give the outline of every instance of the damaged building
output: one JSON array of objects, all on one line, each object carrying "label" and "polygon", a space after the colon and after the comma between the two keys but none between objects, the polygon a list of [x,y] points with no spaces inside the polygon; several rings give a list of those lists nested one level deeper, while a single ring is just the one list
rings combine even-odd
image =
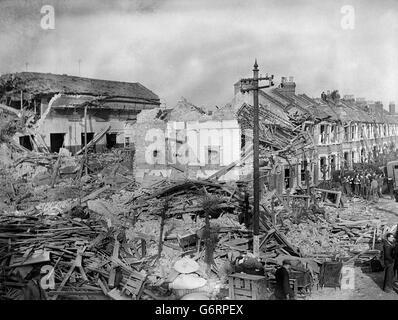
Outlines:
[{"label": "damaged building", "polygon": [[[282,172],[285,189],[305,185],[305,176],[304,163],[306,159],[309,161],[311,182],[315,184],[324,179],[329,180],[333,171],[343,169],[353,169],[354,163],[368,163],[375,160],[380,153],[386,153],[397,148],[398,120],[394,113],[394,103],[390,103],[390,112],[385,111],[380,101],[376,102],[368,101],[362,98],[355,99],[352,95],[346,95],[341,99],[337,91],[329,91],[320,98],[311,98],[305,94],[296,94],[296,86],[293,77],[282,77],[280,86],[266,91],[260,90],[259,97],[260,108],[269,108],[274,113],[278,113],[279,119],[288,120],[299,128],[309,134],[313,143],[313,148],[307,148],[307,152],[303,152],[298,156],[292,158],[289,164],[285,163]],[[250,104],[252,100],[252,93],[241,94],[239,81],[235,86],[235,95],[233,103],[239,107],[244,103]],[[277,121],[275,115],[269,117],[270,121]]]},{"label": "damaged building", "polygon": [[[324,285],[327,266],[338,263],[337,281],[331,285],[348,288],[347,270],[355,270],[347,261],[366,267],[378,256],[383,234],[392,229],[391,225],[380,218],[380,211],[367,199],[346,198],[340,189],[322,187],[319,181],[329,179],[334,170],[353,167],[358,162],[367,162],[396,146],[396,117],[392,103],[388,114],[380,104],[346,96],[341,99],[336,91],[314,98],[296,92],[293,78],[283,78],[279,86],[259,93],[260,192],[258,221],[260,237],[258,257],[253,254],[253,145],[253,96],[240,91],[240,83],[235,84],[235,96],[224,107],[202,108],[182,98],[174,108],[160,107],[158,97],[140,85],[72,77],[40,74],[45,79],[28,81],[28,73],[24,82],[17,75],[3,77],[1,116],[9,115],[0,122],[0,173],[3,177],[0,196],[0,239],[6,246],[0,246],[0,299],[43,299],[32,295],[26,295],[26,287],[35,281],[29,274],[35,269],[46,299],[92,299],[137,300],[188,299],[193,297],[186,290],[197,290],[195,298],[216,300],[233,299],[269,299],[274,291],[276,270],[288,258],[295,267],[291,284],[299,299],[308,299],[314,289]],[[127,148],[86,154],[82,152],[85,111],[92,144],[97,152],[120,145],[135,147],[134,162],[123,155]],[[261,286],[261,295],[242,288],[242,278],[246,287]],[[52,134],[62,134],[62,146],[53,144]],[[109,134],[116,134],[116,143],[109,144]],[[15,122],[10,128],[6,122],[10,119]]]},{"label": "damaged building", "polygon": [[[259,91],[260,135],[261,157],[264,175],[268,177],[269,188],[277,188],[280,193],[288,189],[305,187],[307,183],[315,186],[321,181],[330,179],[334,171],[343,169],[352,170],[355,163],[368,163],[374,161],[378,155],[396,149],[398,126],[398,117],[394,115],[394,104],[390,103],[390,112],[384,110],[382,103],[369,101],[346,94],[342,99],[337,91],[324,93],[321,98],[312,98],[305,94],[296,94],[296,84],[293,77],[282,77],[279,87]],[[138,180],[148,175],[167,177],[173,176],[202,178],[210,176],[223,168],[229,168],[222,179],[227,180],[237,180],[251,174],[252,109],[253,93],[242,93],[240,81],[234,85],[234,96],[231,102],[222,108],[216,108],[205,110],[190,103],[184,99],[171,109],[160,109],[142,113],[131,138],[141,152],[137,152],[136,167]],[[306,179],[306,170],[308,174],[308,183]]]},{"label": "damaged building", "polygon": [[33,130],[26,130],[15,137],[17,143],[30,150],[39,150],[47,149],[52,152],[57,152],[63,147],[74,153],[83,148],[85,144],[85,107],[87,107],[87,143],[94,139],[97,134],[106,131],[95,143],[92,147],[94,152],[119,146],[129,146],[131,142],[127,134],[136,120],[137,115],[141,110],[154,108],[160,105],[159,97],[150,90],[139,83],[133,83],[92,79],[73,76],[31,72],[22,72],[20,73],[2,75],[0,79],[2,103],[17,110],[30,110],[35,114]]}]

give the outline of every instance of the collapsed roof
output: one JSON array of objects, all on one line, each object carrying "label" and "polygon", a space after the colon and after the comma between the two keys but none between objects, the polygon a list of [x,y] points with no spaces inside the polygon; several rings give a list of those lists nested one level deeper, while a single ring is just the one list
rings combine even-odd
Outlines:
[{"label": "collapsed roof", "polygon": [[139,83],[132,83],[116,81],[101,80],[74,76],[53,74],[49,73],[26,72],[7,74],[0,76],[0,94],[4,97],[14,99],[19,97],[22,91],[24,95],[24,99],[30,100],[34,97],[50,96],[61,93],[67,95],[80,95],[137,99],[138,100],[159,104],[159,97],[154,93]]}]

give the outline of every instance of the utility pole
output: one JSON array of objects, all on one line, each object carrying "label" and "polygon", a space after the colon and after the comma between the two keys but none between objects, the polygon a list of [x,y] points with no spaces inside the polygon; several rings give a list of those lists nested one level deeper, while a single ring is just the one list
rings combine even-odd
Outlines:
[{"label": "utility pole", "polygon": [[84,124],[85,136],[84,141],[85,141],[84,145],[85,149],[85,175],[88,175],[88,159],[87,142],[87,106],[86,104],[84,111]]},{"label": "utility pole", "polygon": [[81,62],[83,60],[79,59],[78,62],[78,66],[79,76],[81,76],[80,68]]},{"label": "utility pole", "polygon": [[[273,86],[273,75],[264,77],[259,77],[259,72],[257,60],[255,60],[253,71],[253,78],[241,79],[241,92],[243,93],[253,91],[253,191],[254,195],[253,218],[253,253],[255,257],[259,257],[259,206],[260,200],[259,169],[259,110],[258,93],[259,89],[266,88]],[[263,86],[259,86],[259,80],[268,80],[270,84]]]}]

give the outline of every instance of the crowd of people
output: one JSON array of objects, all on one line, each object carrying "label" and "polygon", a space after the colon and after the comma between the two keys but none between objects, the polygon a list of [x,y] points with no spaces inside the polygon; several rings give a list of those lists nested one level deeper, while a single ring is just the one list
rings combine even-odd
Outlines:
[{"label": "crowd of people", "polygon": [[364,170],[362,171],[356,171],[350,174],[345,175],[341,178],[341,182],[343,189],[344,194],[350,197],[361,197],[367,200],[371,200],[371,199],[376,197],[381,198],[383,197],[383,187],[387,185],[388,193],[393,199],[392,192],[392,180],[387,178],[384,173],[377,173],[371,170]]}]

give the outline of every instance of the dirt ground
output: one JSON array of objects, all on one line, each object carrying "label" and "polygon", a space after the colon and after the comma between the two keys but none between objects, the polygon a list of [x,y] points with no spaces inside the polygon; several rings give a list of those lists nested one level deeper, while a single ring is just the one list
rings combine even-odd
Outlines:
[{"label": "dirt ground", "polygon": [[[365,272],[367,273],[362,272],[361,267],[355,267],[355,278],[354,289],[345,289],[343,290],[331,288],[325,288],[313,289],[312,294],[305,300],[398,300],[398,294],[394,292],[387,293],[382,290],[384,276],[384,272],[371,273]],[[393,200],[390,200],[386,195],[384,199],[380,199],[378,203],[369,205],[369,209],[375,210],[381,217],[387,219],[390,224],[398,223],[398,203]],[[356,205],[355,202],[349,205]]]}]

